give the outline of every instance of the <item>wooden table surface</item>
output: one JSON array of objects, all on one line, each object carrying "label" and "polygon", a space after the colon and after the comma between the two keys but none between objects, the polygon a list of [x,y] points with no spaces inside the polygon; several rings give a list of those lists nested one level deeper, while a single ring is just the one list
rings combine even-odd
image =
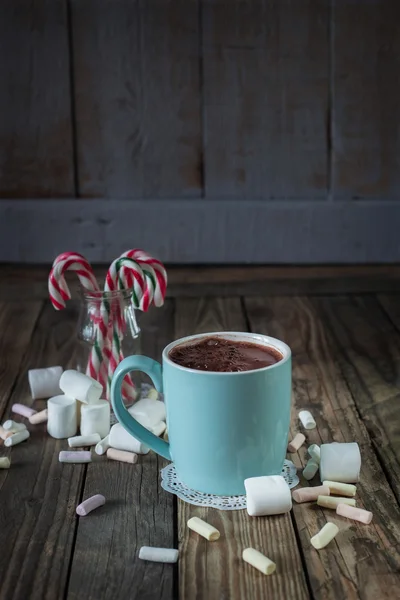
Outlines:
[{"label": "wooden table surface", "polygon": [[[295,504],[290,514],[264,518],[249,518],[246,511],[225,512],[188,505],[161,489],[159,471],[167,463],[151,452],[133,466],[97,457],[90,465],[61,465],[57,453],[67,445],[48,436],[44,425],[30,426],[31,439],[11,450],[12,468],[0,471],[0,600],[115,599],[259,600],[352,599],[375,600],[400,598],[400,296],[398,267],[332,269],[225,269],[171,270],[171,292],[163,309],[152,309],[142,320],[143,353],[158,358],[167,341],[193,333],[221,330],[248,330],[280,337],[293,349],[293,405],[291,435],[299,430],[298,409],[311,409],[318,427],[307,433],[307,443],[357,441],[361,449],[362,467],[356,502],[375,514],[369,527],[336,516],[334,512],[308,504]],[[27,369],[62,364],[65,368],[73,364],[76,322],[75,303],[57,314],[46,298],[46,269],[20,270],[1,268],[0,273],[0,422],[10,416],[13,402],[31,404],[27,379]],[[179,564],[173,566],[139,561],[137,552],[142,545],[180,547]],[[247,546],[255,547],[277,562],[276,574],[266,577],[242,561],[241,552]],[[187,530],[186,521],[194,515],[205,519],[222,531],[219,542],[210,543]],[[341,531],[330,545],[319,552],[311,547],[310,538],[329,520],[337,523]],[[74,508],[81,500],[98,492],[105,495],[108,504],[86,518],[77,518]],[[305,448],[288,457],[300,468],[306,463]],[[0,456],[11,454],[9,449],[0,446]]]}]

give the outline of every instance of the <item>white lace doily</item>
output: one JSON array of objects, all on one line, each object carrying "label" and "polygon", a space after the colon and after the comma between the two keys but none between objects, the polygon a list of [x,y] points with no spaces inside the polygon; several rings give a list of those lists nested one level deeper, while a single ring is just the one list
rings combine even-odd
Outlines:
[{"label": "white lace doily", "polygon": [[[176,495],[181,499],[190,504],[200,506],[216,508],[220,510],[240,510],[246,508],[246,495],[232,496],[217,496],[196,491],[189,488],[179,480],[173,462],[161,470],[161,485],[164,490]],[[282,475],[288,484],[289,488],[295,487],[299,482],[295,465],[290,460],[285,460],[282,471]]]}]

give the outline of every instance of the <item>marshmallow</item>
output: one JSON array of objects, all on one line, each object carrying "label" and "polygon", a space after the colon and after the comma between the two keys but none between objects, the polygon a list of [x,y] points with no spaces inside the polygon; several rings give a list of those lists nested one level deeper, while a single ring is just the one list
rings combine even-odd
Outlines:
[{"label": "marshmallow", "polygon": [[4,427],[0,425],[0,438],[4,440],[6,439],[12,435],[12,433],[11,431],[7,431]]},{"label": "marshmallow", "polygon": [[0,457],[0,469],[9,469],[11,463],[9,458],[7,457]]},{"label": "marshmallow", "polygon": [[76,436],[68,438],[68,444],[70,448],[78,447],[91,446],[95,445],[101,441],[101,439],[98,433],[88,435],[84,436]]},{"label": "marshmallow", "polygon": [[32,424],[39,424],[47,421],[48,419],[48,411],[49,410],[45,409],[41,411],[36,413],[30,417],[29,418],[29,422]]},{"label": "marshmallow", "polygon": [[369,511],[344,504],[340,502],[336,509],[336,513],[341,516],[351,519],[356,520],[365,524],[370,524],[373,517],[373,513]]},{"label": "marshmallow", "polygon": [[317,499],[317,504],[320,506],[331,509],[336,510],[338,504],[343,503],[352,506],[356,506],[356,501],[351,498],[335,497],[329,496],[319,495]]},{"label": "marshmallow", "polygon": [[47,398],[61,394],[61,390],[59,386],[59,383],[63,370],[62,366],[55,366],[49,368],[33,369],[28,371],[28,377],[31,394],[33,400]]},{"label": "marshmallow", "polygon": [[321,453],[320,466],[320,474],[321,480],[328,480],[336,482],[353,483],[358,481],[361,467],[361,457],[359,447],[357,443],[332,443],[330,444],[322,444],[320,449]]},{"label": "marshmallow", "polygon": [[290,511],[292,507],[292,502],[290,490],[284,478],[280,475],[274,475],[272,476],[265,476],[249,478],[244,481],[247,499],[247,511],[250,516],[258,516],[282,514]]},{"label": "marshmallow", "polygon": [[12,406],[12,412],[21,416],[28,418],[37,412],[37,411],[31,408],[21,404],[17,403]]},{"label": "marshmallow", "polygon": [[143,560],[155,562],[170,563],[176,563],[179,555],[179,551],[175,549],[160,548],[152,547],[147,547],[145,546],[140,548],[139,554],[139,558]]},{"label": "marshmallow", "polygon": [[312,444],[314,445],[309,446],[307,450],[307,451],[309,455],[313,460],[319,464],[320,462],[320,447],[316,444]]},{"label": "marshmallow", "polygon": [[166,420],[166,413],[165,406],[164,402],[158,400],[154,400],[149,398],[145,398],[138,401],[131,407],[128,410],[131,415],[139,421],[141,417],[145,417],[148,421],[151,427],[152,426],[156,425],[160,422]]},{"label": "marshmallow", "polygon": [[326,496],[330,496],[330,491],[328,487],[324,485],[321,486],[300,488],[292,492],[292,498],[298,503],[300,503],[312,501],[316,501],[320,495]]},{"label": "marshmallow", "polygon": [[331,494],[340,494],[344,496],[353,497],[355,496],[357,488],[353,485],[324,480],[323,485],[329,488]]},{"label": "marshmallow", "polygon": [[91,451],[60,451],[59,456],[59,462],[68,463],[75,463],[73,464],[82,463],[86,463],[91,462]]},{"label": "marshmallow", "polygon": [[27,429],[25,424],[16,422],[10,419],[10,420],[5,421],[3,424],[3,428],[7,431],[14,433],[21,431],[23,431]]},{"label": "marshmallow", "polygon": [[97,402],[100,398],[104,387],[96,380],[80,372],[72,370],[63,371],[59,384],[62,391],[68,396],[76,399],[85,404]]},{"label": "marshmallow", "polygon": [[98,400],[97,402],[89,404],[81,404],[80,425],[80,433],[85,436],[95,433],[99,433],[101,439],[105,438],[109,433],[110,429],[110,405],[108,401],[104,400]]},{"label": "marshmallow", "polygon": [[76,513],[80,516],[87,516],[91,512],[97,508],[105,504],[105,496],[98,494],[87,499],[77,506]]},{"label": "marshmallow", "polygon": [[317,472],[320,464],[313,459],[311,459],[307,462],[306,466],[303,471],[303,476],[306,480],[310,480],[314,477]]},{"label": "marshmallow", "polygon": [[152,400],[158,400],[159,398],[159,393],[155,388],[151,388],[148,393],[146,397]]},{"label": "marshmallow", "polygon": [[117,450],[113,448],[109,448],[107,451],[107,458],[112,460],[134,464],[138,461],[138,455],[134,453],[120,450]]},{"label": "marshmallow", "polygon": [[152,426],[151,429],[152,433],[158,437],[163,434],[166,429],[166,425],[165,422],[162,421],[156,425]]},{"label": "marshmallow", "polygon": [[64,395],[61,395],[50,398],[48,401],[48,414],[47,431],[53,438],[60,439],[68,438],[74,436],[77,432],[77,409],[75,399]]},{"label": "marshmallow", "polygon": [[324,526],[316,535],[312,537],[310,541],[314,548],[319,550],[323,548],[331,541],[332,541],[339,531],[339,529],[334,523],[328,522]]},{"label": "marshmallow", "polygon": [[214,541],[218,540],[220,536],[220,532],[214,527],[201,519],[197,517],[193,517],[187,521],[187,525],[190,529],[194,531],[209,541]]},{"label": "marshmallow", "polygon": [[264,555],[258,551],[252,548],[248,548],[243,551],[242,556],[243,560],[260,571],[265,575],[269,575],[275,572],[276,568],[276,564]]},{"label": "marshmallow", "polygon": [[15,433],[4,441],[4,445],[7,447],[14,446],[26,440],[30,437],[30,432],[26,429]]},{"label": "marshmallow", "polygon": [[316,423],[312,415],[309,411],[304,410],[299,412],[299,418],[304,428],[308,430],[314,429],[316,427]]},{"label": "marshmallow", "polygon": [[298,433],[288,445],[287,450],[288,448],[288,452],[294,453],[298,451],[299,449],[303,444],[305,440],[305,436],[303,434],[299,433]]},{"label": "marshmallow", "polygon": [[116,423],[116,424],[112,426],[109,435],[109,443],[110,447],[120,450],[123,450],[133,452],[137,454],[146,454],[149,452],[149,448],[135,438],[126,431],[120,423]]},{"label": "marshmallow", "polygon": [[168,429],[165,429],[163,436],[164,441],[169,442],[169,440]]},{"label": "marshmallow", "polygon": [[107,435],[104,439],[97,443],[95,450],[96,454],[101,455],[105,454],[109,447],[109,436]]}]

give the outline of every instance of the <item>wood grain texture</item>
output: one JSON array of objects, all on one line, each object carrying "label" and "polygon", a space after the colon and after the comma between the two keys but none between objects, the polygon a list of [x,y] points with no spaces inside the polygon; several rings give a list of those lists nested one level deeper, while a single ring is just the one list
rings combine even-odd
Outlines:
[{"label": "wood grain texture", "polygon": [[377,453],[398,500],[400,501],[400,407],[399,403],[400,397],[399,383],[400,379],[400,335],[375,298],[368,296],[340,297],[313,299],[314,305],[318,307],[331,331],[335,341],[339,364],[353,397],[358,410],[365,423]]},{"label": "wood grain texture", "polygon": [[391,0],[370,0],[363,3],[339,0],[333,3],[333,131],[333,190],[335,198],[376,198],[397,199],[400,182],[399,163],[400,142],[397,123],[400,119],[400,34],[399,5]]},{"label": "wood grain texture", "polygon": [[285,198],[302,198],[325,199],[327,194],[327,133],[326,120],[329,84],[328,58],[329,40],[329,3],[312,0],[269,0],[247,1],[239,0],[210,2],[204,0],[202,4],[203,21],[205,166],[205,180],[206,198],[270,199]]},{"label": "wood grain texture", "polygon": [[120,0],[113,2],[106,0],[71,0],[73,33],[75,96],[76,108],[79,190],[82,196],[152,198],[200,196],[202,187],[199,64],[199,29],[197,0],[186,1],[154,0],[143,2],[136,0]]},{"label": "wood grain texture", "polygon": [[[145,456],[140,456],[137,464],[133,465],[107,460],[106,456],[96,456],[88,468],[83,495],[84,499],[101,492],[106,498],[106,505],[87,518],[80,518],[67,595],[68,599],[114,600],[115,598],[172,600],[177,579],[177,565],[144,562],[137,557],[142,545],[171,548],[176,547],[176,532],[174,528],[176,520],[176,502],[174,496],[161,489],[159,471],[167,462],[152,452]],[[168,300],[162,310],[152,309],[140,318],[142,333],[142,353],[160,360],[162,350],[173,338],[173,300]]]},{"label": "wood grain texture", "polygon": [[[310,579],[313,598],[324,600],[390,598],[396,597],[400,580],[400,558],[397,550],[400,540],[400,509],[372,447],[365,423],[360,419],[351,389],[343,377],[336,352],[329,331],[325,326],[325,318],[307,298],[247,298],[245,304],[251,328],[255,332],[268,334],[284,340],[291,346],[293,354],[293,405],[291,434],[302,430],[297,416],[299,410],[306,409],[312,412],[317,422],[317,428],[306,432],[307,441],[298,454],[289,456],[300,467],[307,461],[306,446],[313,443],[346,442],[358,441],[361,449],[362,462],[361,479],[357,487],[357,505],[372,511],[374,515],[372,526],[367,526],[336,516],[334,511],[320,508],[315,505],[294,503],[293,512]],[[310,539],[327,521],[334,522],[341,529],[335,540],[322,551],[315,551],[310,544]],[[317,475],[311,483],[319,485],[320,481]],[[301,485],[308,486],[308,482],[302,478]]]},{"label": "wood grain texture", "polygon": [[[178,518],[180,549],[180,599],[185,600],[189,598],[242,600],[246,598],[257,600],[268,598],[292,598],[298,600],[309,598],[304,574],[290,515],[283,515],[264,519],[249,517],[246,511],[220,511],[192,506],[178,500]],[[176,338],[191,334],[225,330],[247,331],[246,323],[239,298],[217,299],[180,299],[176,299],[175,334]],[[242,552],[246,547],[254,547],[269,556],[277,565],[277,571],[272,577],[266,577],[245,563],[241,558]],[[220,540],[211,543],[192,532],[186,527],[187,519],[197,516],[216,526],[222,534]]]},{"label": "wood grain texture", "polygon": [[[189,202],[174,200],[107,201],[95,200],[21,201],[0,201],[0,261],[7,262],[48,263],[59,253],[70,247],[73,238],[75,251],[84,253],[90,261],[108,263],[132,245],[144,248],[167,263],[182,264],[253,264],[391,263],[400,262],[400,247],[398,241],[398,224],[400,220],[400,203],[373,201],[353,203],[343,202],[333,203],[293,201],[236,202],[227,200],[214,201],[211,208],[208,202],[193,199]],[[41,228],[36,225],[39,220]]]},{"label": "wood grain texture", "polygon": [[[32,437],[11,449],[11,468],[7,471],[0,471],[0,530],[3,543],[8,549],[0,553],[0,597],[9,600],[55,600],[63,597],[69,568],[69,562],[73,547],[75,528],[75,508],[79,499],[86,467],[82,465],[63,465],[58,462],[58,452],[66,447],[66,440],[54,440],[47,433],[45,424],[31,426],[24,418]],[[5,417],[9,418],[11,406],[14,402],[30,404],[30,397],[26,373],[28,369],[60,364],[65,367],[73,365],[76,322],[76,312],[69,310],[57,312],[47,303],[35,328],[28,351],[24,354],[17,383],[9,400]],[[25,335],[22,326],[15,320],[13,326],[21,338]],[[44,408],[44,401],[36,401],[35,408]],[[27,314],[32,314],[29,302],[25,309]]]},{"label": "wood grain texture", "polygon": [[75,194],[73,179],[73,162],[69,68],[68,32],[65,0],[44,0],[40,2],[27,2],[23,0],[3,0],[0,7],[0,61],[1,65],[0,112],[2,116],[0,124],[0,196],[9,198],[56,197],[70,196]]}]

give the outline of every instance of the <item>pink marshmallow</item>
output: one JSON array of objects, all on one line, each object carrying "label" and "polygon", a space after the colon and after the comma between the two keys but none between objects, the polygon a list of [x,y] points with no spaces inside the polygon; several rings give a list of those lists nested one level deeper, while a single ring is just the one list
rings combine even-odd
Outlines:
[{"label": "pink marshmallow", "polygon": [[348,505],[344,504],[338,504],[336,509],[336,513],[341,516],[361,522],[365,524],[370,524],[373,517],[373,513],[369,511],[363,509]]},{"label": "pink marshmallow", "polygon": [[87,499],[79,505],[78,505],[76,509],[76,513],[80,516],[86,516],[95,509],[105,504],[105,498],[102,494],[97,494]]},{"label": "pink marshmallow", "polygon": [[322,486],[300,488],[292,492],[292,496],[294,500],[298,503],[308,502],[317,500],[319,495],[323,495],[328,496],[330,495],[330,490],[328,486],[320,485]]},{"label": "pink marshmallow", "polygon": [[38,411],[24,405],[18,403],[13,405],[11,410],[14,413],[22,416],[28,418],[30,417]]}]

